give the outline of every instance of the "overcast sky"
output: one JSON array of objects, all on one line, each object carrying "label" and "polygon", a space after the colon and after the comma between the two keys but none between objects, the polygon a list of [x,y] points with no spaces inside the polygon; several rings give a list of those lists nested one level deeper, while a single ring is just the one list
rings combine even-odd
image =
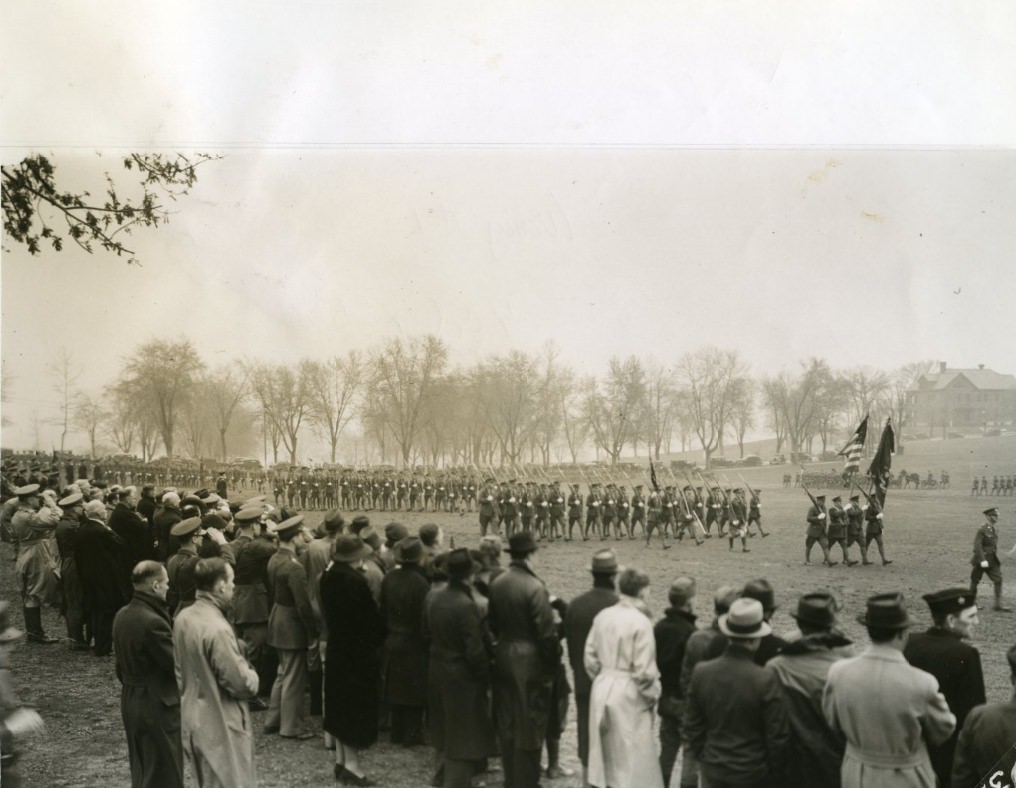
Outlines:
[{"label": "overcast sky", "polygon": [[487,354],[557,342],[565,362],[598,373],[611,355],[635,353],[669,361],[706,344],[739,349],[759,373],[794,367],[805,356],[824,356],[836,367],[891,367],[923,357],[1014,372],[1016,125],[1014,10],[1008,3],[857,5],[839,16],[808,3],[644,3],[620,10],[616,3],[513,4],[509,9],[443,2],[410,8],[344,3],[9,3],[3,7],[0,120],[5,164],[32,150],[50,155],[65,183],[101,193],[104,170],[120,177],[119,157],[127,150],[203,150],[224,156],[199,168],[199,182],[166,226],[130,238],[143,266],[74,249],[33,258],[16,246],[2,257],[2,349],[6,372],[14,376],[3,446],[32,443],[31,413],[51,415],[55,398],[44,368],[65,345],[87,366],[81,386],[94,389],[113,378],[122,358],[146,338],[188,336],[212,365],[254,356],[279,362],[369,348],[384,337],[434,332],[449,344],[453,362],[468,364]]}]

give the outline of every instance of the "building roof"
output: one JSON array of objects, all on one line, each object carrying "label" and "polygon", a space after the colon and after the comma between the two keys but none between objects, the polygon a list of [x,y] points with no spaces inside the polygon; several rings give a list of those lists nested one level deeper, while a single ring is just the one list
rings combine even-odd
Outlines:
[{"label": "building roof", "polygon": [[940,391],[946,389],[960,377],[965,378],[976,390],[991,391],[1016,390],[1016,376],[999,373],[989,369],[977,368],[975,369],[948,369],[939,372],[927,373],[919,377],[910,387],[909,391]]}]

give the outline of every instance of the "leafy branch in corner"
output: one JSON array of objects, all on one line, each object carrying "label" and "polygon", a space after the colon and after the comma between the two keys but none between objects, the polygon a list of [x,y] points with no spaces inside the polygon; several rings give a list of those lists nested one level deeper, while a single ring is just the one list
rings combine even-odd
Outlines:
[{"label": "leafy branch in corner", "polygon": [[[105,174],[106,185],[104,198],[96,199],[87,191],[62,191],[58,185],[55,167],[45,155],[33,154],[10,166],[2,165],[2,205],[4,230],[7,241],[24,244],[32,255],[39,255],[47,243],[57,252],[62,251],[66,236],[87,252],[92,253],[95,245],[118,256],[128,255],[128,264],[139,264],[134,251],[126,247],[123,239],[137,227],[156,227],[169,221],[171,213],[166,203],[187,195],[197,181],[197,169],[202,163],[222,157],[199,153],[189,157],[183,154],[144,154],[132,153],[122,158],[122,165],[127,171],[137,175],[140,193],[125,197],[109,173]],[[66,224],[66,230],[52,226],[61,219]]]}]

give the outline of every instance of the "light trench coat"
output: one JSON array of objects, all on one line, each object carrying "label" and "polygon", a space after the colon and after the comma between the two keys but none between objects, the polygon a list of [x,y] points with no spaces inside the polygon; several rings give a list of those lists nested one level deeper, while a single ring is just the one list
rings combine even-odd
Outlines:
[{"label": "light trench coat", "polygon": [[936,780],[925,742],[940,744],[952,733],[956,723],[934,676],[909,665],[901,652],[888,646],[873,643],[857,657],[836,662],[830,666],[822,701],[823,712],[832,730],[843,734],[848,742],[841,769],[842,788],[935,788]]},{"label": "light trench coat", "polygon": [[633,597],[622,596],[617,604],[603,609],[595,618],[585,645],[584,666],[593,683],[590,697],[588,782],[598,788],[662,788],[663,782],[653,733],[654,705],[661,693],[660,675],[656,663],[655,640],[652,623]]},{"label": "light trench coat", "polygon": [[174,622],[173,639],[176,676],[181,698],[180,703],[182,742],[185,757],[201,788],[236,788],[256,785],[253,728],[247,701],[256,695],[258,688],[258,674],[251,668],[242,654],[232,627],[212,597],[204,591],[198,591],[195,603],[180,611]]}]

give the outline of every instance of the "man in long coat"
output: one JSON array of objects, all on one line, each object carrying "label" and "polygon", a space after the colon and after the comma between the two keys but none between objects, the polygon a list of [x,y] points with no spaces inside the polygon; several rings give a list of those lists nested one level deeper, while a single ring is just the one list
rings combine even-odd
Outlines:
[{"label": "man in long coat", "polygon": [[108,525],[125,543],[125,556],[126,568],[129,573],[139,561],[155,558],[155,550],[148,525],[142,516],[135,511],[133,501],[135,491],[133,487],[128,487],[117,493],[117,501],[109,516]]},{"label": "man in long coat", "polygon": [[57,502],[63,512],[55,533],[60,562],[61,589],[63,596],[63,610],[71,650],[85,651],[89,648],[85,633],[85,612],[84,591],[75,557],[75,553],[78,531],[84,511],[84,501],[81,492],[74,492]]},{"label": "man in long coat", "polygon": [[[248,506],[236,514],[235,519],[239,532],[232,544],[235,561],[235,591],[233,603],[233,618],[238,636],[246,642],[248,658],[259,675],[259,696],[268,698],[275,677],[277,662],[273,651],[267,645],[267,628],[270,609],[267,587],[267,565],[277,548],[274,543],[260,534],[260,522],[264,509],[259,506]],[[268,706],[258,699],[253,703],[255,710],[264,710]]]},{"label": "man in long coat", "polygon": [[11,526],[18,548],[15,568],[22,599],[28,642],[41,643],[55,643],[59,638],[47,636],[42,627],[41,611],[43,606],[56,604],[60,599],[59,580],[56,573],[57,563],[52,551],[52,539],[61,514],[52,497],[47,498],[44,503],[39,494],[39,484],[32,484],[15,489],[18,500],[17,508],[13,515]]},{"label": "man in long coat", "polygon": [[489,704],[491,650],[469,580],[474,565],[467,549],[460,548],[449,552],[445,565],[449,578],[448,584],[435,590],[426,600],[425,627],[430,639],[428,719],[432,745],[444,755],[444,787],[449,788],[469,788],[473,776],[487,758],[497,751]]},{"label": "man in long coat", "polygon": [[233,788],[256,785],[253,727],[247,701],[257,693],[259,679],[242,654],[226,613],[234,592],[234,575],[232,567],[221,558],[200,559],[195,569],[196,597],[194,604],[181,611],[174,623],[173,637],[176,678],[181,698],[181,729],[184,754],[200,788]]},{"label": "man in long coat", "polygon": [[299,515],[283,521],[278,527],[279,547],[268,563],[268,584],[272,605],[268,623],[267,643],[279,653],[278,674],[272,690],[265,727],[266,733],[277,732],[285,738],[311,738],[314,734],[302,730],[303,701],[307,683],[307,651],[312,647],[316,652],[318,632],[308,594],[306,572],[296,555],[295,541],[300,534],[303,516]]},{"label": "man in long coat", "polygon": [[592,683],[585,671],[584,664],[585,643],[595,617],[601,610],[616,603],[618,598],[614,585],[618,567],[616,556],[612,550],[606,549],[595,553],[592,559],[591,568],[593,587],[573,600],[569,605],[564,619],[565,637],[574,678],[574,690],[577,716],[578,750],[583,769],[583,784],[587,783],[584,776],[588,766],[589,736],[588,722],[589,716],[589,703]]},{"label": "man in long coat", "polygon": [[148,560],[137,563],[132,572],[133,597],[131,601],[117,613],[113,625],[117,675],[122,684],[121,711],[127,740],[133,788],[184,788],[183,755],[181,742],[180,697],[176,681],[171,622],[165,601],[168,588],[168,576],[164,567],[158,562]]},{"label": "man in long coat", "polygon": [[956,716],[956,730],[940,745],[929,746],[929,754],[940,785],[947,786],[951,780],[953,757],[957,740],[967,715],[973,707],[986,702],[985,688],[979,652],[964,639],[969,639],[971,627],[978,621],[976,600],[966,588],[951,588],[923,596],[930,609],[934,624],[927,632],[911,634],[903,653],[910,664],[935,676],[951,712]]},{"label": "man in long coat", "polygon": [[832,730],[845,736],[847,745],[841,771],[842,788],[880,788],[884,786],[933,786],[936,780],[925,743],[936,745],[946,740],[955,728],[955,718],[939,690],[937,680],[931,675],[908,664],[903,654],[911,621],[900,593],[888,593],[869,597],[866,614],[858,619],[867,629],[872,642],[859,656],[837,662],[830,668],[822,700],[824,715]]},{"label": "man in long coat", "polygon": [[391,714],[391,742],[409,747],[423,743],[422,732],[423,713],[427,702],[427,665],[428,645],[423,628],[424,605],[430,586],[420,566],[424,551],[422,543],[417,537],[407,537],[396,545],[394,556],[398,567],[385,575],[381,588],[381,613],[386,622],[387,632],[383,655],[383,675],[384,697]]},{"label": "man in long coat", "polygon": [[537,788],[540,778],[540,756],[547,730],[553,681],[560,658],[560,647],[548,591],[532,568],[532,556],[538,548],[529,531],[511,534],[508,550],[512,559],[509,568],[492,582],[488,615],[491,630],[496,640],[495,654],[494,702],[506,784],[516,788]]},{"label": "man in long coat", "polygon": [[85,518],[78,529],[75,547],[75,558],[84,591],[85,611],[90,620],[94,641],[94,653],[98,656],[108,656],[112,651],[112,624],[115,614],[127,601],[131,594],[129,575],[125,575],[124,542],[105,524],[106,508],[101,501],[91,500],[84,507]]}]

